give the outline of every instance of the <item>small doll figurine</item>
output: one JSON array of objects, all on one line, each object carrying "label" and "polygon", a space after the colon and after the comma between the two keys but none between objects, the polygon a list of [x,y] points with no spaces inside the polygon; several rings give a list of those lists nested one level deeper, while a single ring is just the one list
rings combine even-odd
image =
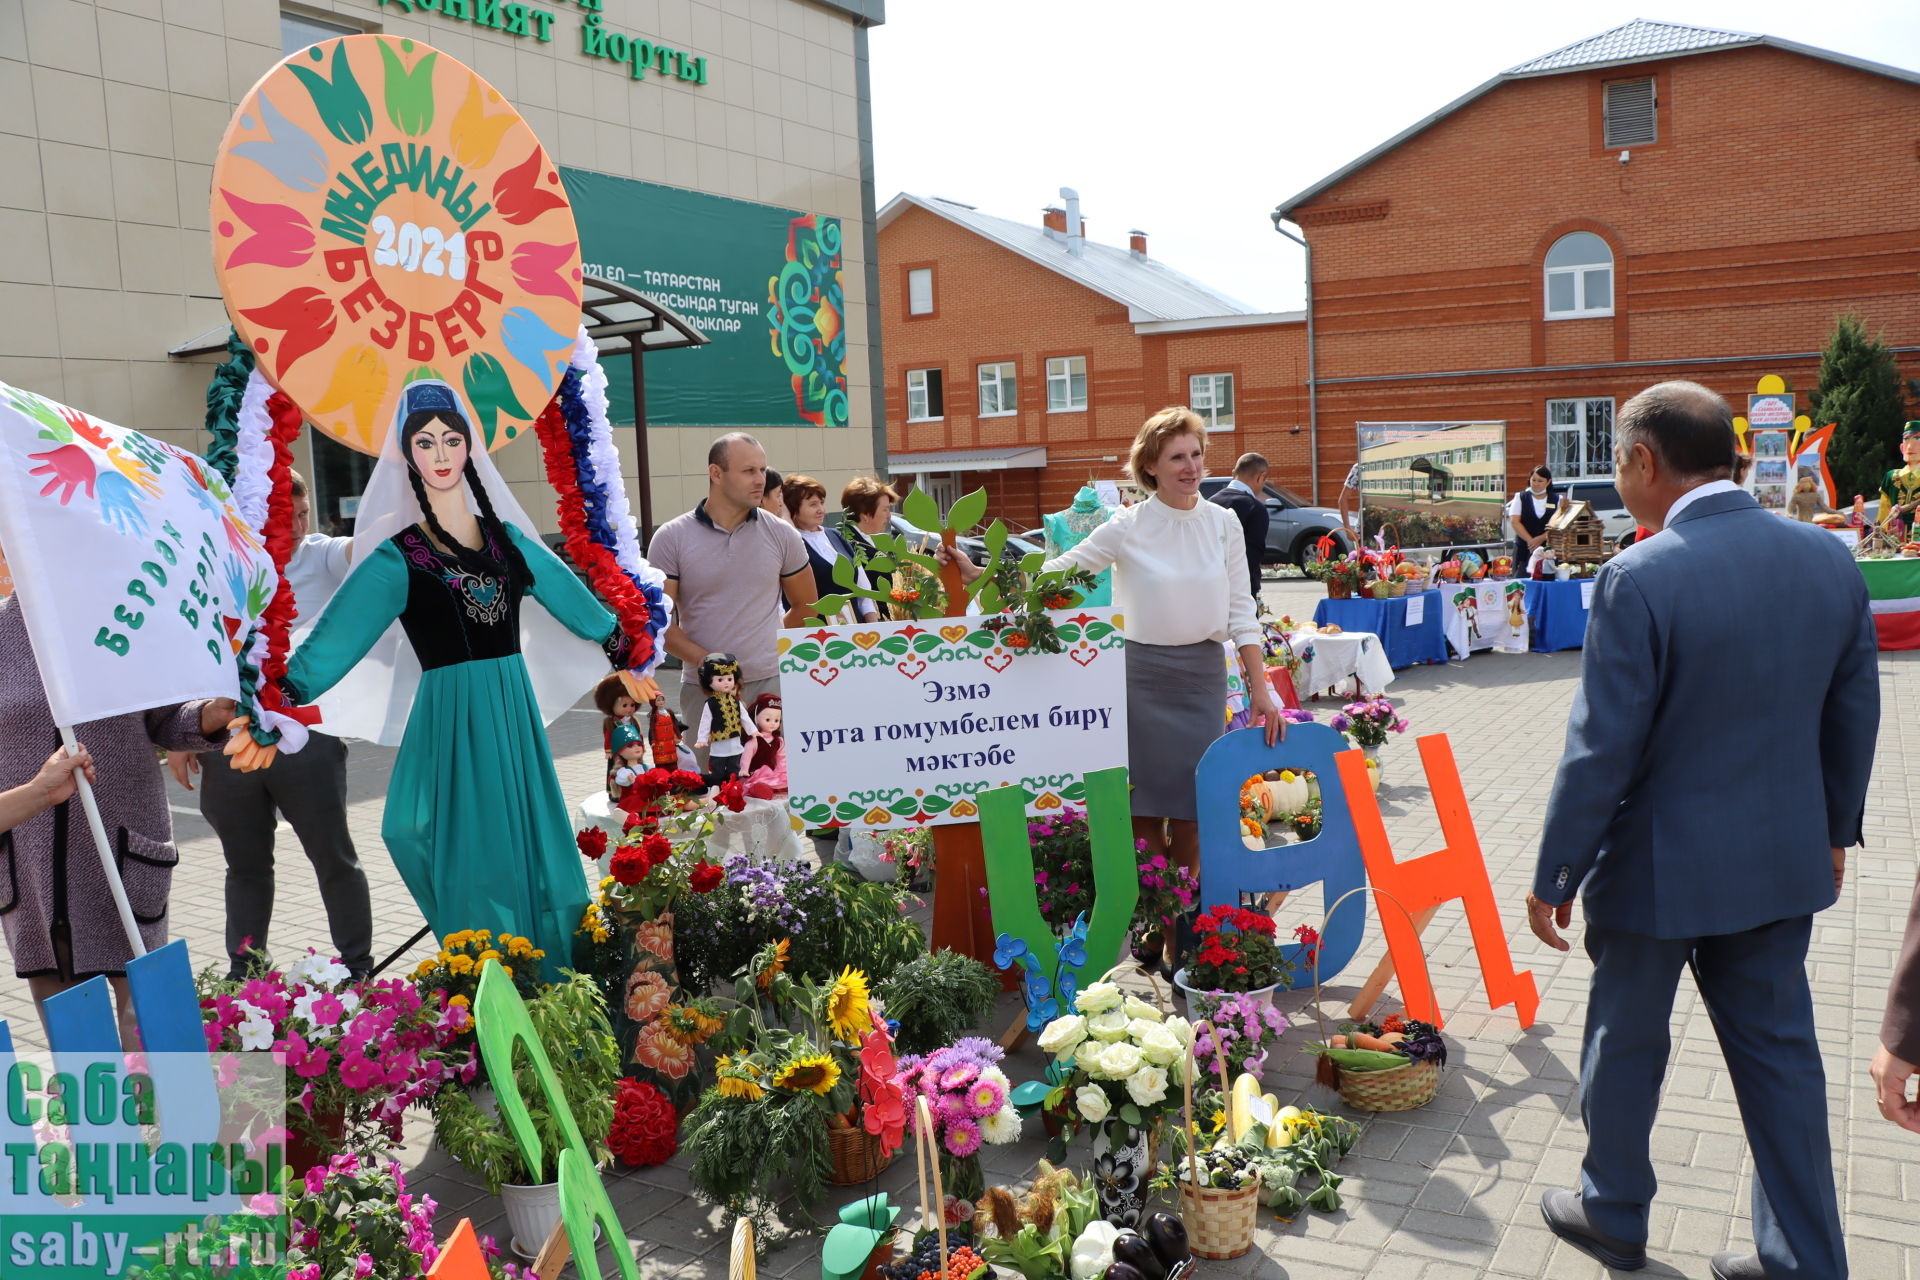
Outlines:
[{"label": "small doll figurine", "polygon": [[609,768],[608,787],[609,798],[622,808],[631,811],[630,796],[637,802],[639,798],[633,788],[647,768],[646,755],[647,744],[629,719],[616,722],[612,739],[612,757]]},{"label": "small doll figurine", "polygon": [[786,793],[788,788],[782,724],[783,716],[781,699],[777,694],[765,693],[757,697],[751,707],[751,718],[755,728],[743,754],[741,769],[746,778],[745,788],[749,796],[767,800]]},{"label": "small doll figurine", "polygon": [[671,770],[679,768],[679,723],[668,709],[666,695],[656,691],[650,710],[650,737],[653,762],[656,767]]},{"label": "small doll figurine", "polygon": [[620,674],[616,672],[603,677],[594,688],[593,701],[603,716],[603,747],[610,765],[615,753],[614,738],[616,727],[623,723],[632,726],[638,706],[625,685]]},{"label": "small doll figurine", "polygon": [[694,746],[708,748],[709,767],[704,779],[709,787],[719,786],[737,775],[746,737],[738,694],[740,671],[738,660],[730,653],[709,653],[700,666],[698,676],[700,684],[707,696],[697,727]]}]

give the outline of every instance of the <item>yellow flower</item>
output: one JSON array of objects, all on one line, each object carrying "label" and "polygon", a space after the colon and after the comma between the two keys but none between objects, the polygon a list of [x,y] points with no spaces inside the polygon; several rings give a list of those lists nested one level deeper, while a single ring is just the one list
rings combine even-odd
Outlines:
[{"label": "yellow flower", "polygon": [[481,963],[490,960],[499,960],[502,958],[499,951],[489,948],[482,952],[478,958]]},{"label": "yellow flower", "polygon": [[532,957],[537,960],[545,958],[546,952],[542,949],[534,948],[531,953]]},{"label": "yellow flower", "polygon": [[616,883],[612,876],[608,876],[603,878],[598,887],[602,891],[606,890]]},{"label": "yellow flower", "polygon": [[513,957],[523,957],[531,954],[532,948],[529,942],[523,938],[514,938],[508,945],[508,954]]},{"label": "yellow flower", "polygon": [[475,963],[471,957],[463,954],[455,957],[449,962],[449,969],[455,976],[464,976],[474,971]]},{"label": "yellow flower", "polygon": [[818,1053],[801,1055],[784,1064],[775,1075],[772,1082],[775,1086],[797,1092],[809,1090],[820,1096],[828,1095],[839,1081],[840,1069],[830,1056]]},{"label": "yellow flower", "polygon": [[780,939],[773,948],[773,959],[757,976],[757,984],[763,991],[770,988],[772,978],[783,971],[788,961],[791,944],[790,939]]},{"label": "yellow flower", "polygon": [[512,978],[514,971],[512,967],[503,963],[501,966],[507,976]]},{"label": "yellow flower", "polygon": [[468,1007],[470,1004],[469,998],[463,994],[451,997],[449,1001],[450,1006]]},{"label": "yellow flower", "polygon": [[728,1056],[722,1055],[716,1063],[718,1093],[723,1097],[752,1101],[760,1099],[765,1091],[755,1078],[760,1073],[753,1063],[745,1060],[734,1066]]},{"label": "yellow flower", "polygon": [[428,959],[422,961],[414,972],[414,977],[417,979],[425,977],[429,973],[433,972],[436,967],[436,962],[432,959]]},{"label": "yellow flower", "polygon": [[465,945],[470,936],[468,931],[462,930],[448,936],[444,941],[443,955],[445,949],[457,948]]},{"label": "yellow flower", "polygon": [[856,1043],[870,1027],[869,1010],[869,992],[866,975],[848,966],[834,983],[827,996],[827,1013],[829,1023],[836,1037],[843,1041]]}]

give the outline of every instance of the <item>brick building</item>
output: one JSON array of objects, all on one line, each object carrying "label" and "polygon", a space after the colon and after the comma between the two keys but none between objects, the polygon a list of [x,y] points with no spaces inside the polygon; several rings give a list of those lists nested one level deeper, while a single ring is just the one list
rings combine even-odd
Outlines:
[{"label": "brick building", "polygon": [[1088,240],[1076,197],[1047,210],[1041,227],[995,217],[951,201],[900,194],[878,216],[888,468],[902,480],[921,483],[941,502],[985,484],[993,513],[1035,527],[1043,513],[1063,508],[1089,479],[1119,480],[1129,446],[1145,416],[1169,404],[1193,403],[1210,419],[1217,440],[1209,455],[1218,469],[1246,450],[1264,451],[1286,474],[1307,475],[1304,314],[1261,314],[1149,257],[1144,232],[1132,232],[1127,250]]},{"label": "brick building", "polygon": [[[902,195],[881,212],[879,242],[885,402],[891,470],[955,490],[986,482],[997,510],[1017,520],[1060,506],[1089,475],[1113,476],[1142,417],[1165,404],[1202,400],[1220,372],[1231,376],[1235,421],[1208,456],[1216,473],[1247,449],[1269,456],[1277,483],[1331,504],[1357,454],[1357,423],[1504,422],[1507,490],[1542,460],[1563,476],[1610,475],[1614,408],[1654,381],[1688,377],[1742,406],[1762,374],[1783,375],[1807,410],[1823,342],[1838,314],[1854,311],[1895,350],[1904,377],[1920,376],[1920,234],[1908,193],[1920,185],[1920,75],[1768,37],[1637,20],[1503,72],[1284,203],[1273,214],[1298,226],[1310,248],[1309,312],[1259,316],[1147,259],[1142,235],[1131,254],[1085,241],[1077,258],[1057,210],[1044,230],[984,215],[963,205]],[[1084,357],[1086,409],[1050,413],[1048,369]],[[1012,363],[1019,393],[1011,412],[980,414],[983,369]],[[1163,279],[1182,283],[1179,303],[1138,292]],[[944,404],[928,401],[926,370],[940,370]]]},{"label": "brick building", "polygon": [[1508,487],[1543,460],[1559,475],[1610,475],[1613,408],[1649,384],[1674,377],[1702,381],[1742,408],[1760,375],[1781,374],[1807,409],[1823,342],[1838,314],[1853,310],[1895,350],[1904,376],[1920,375],[1920,237],[1909,193],[1920,186],[1920,74],[1761,36],[1637,20],[1502,73],[1276,208],[1310,243],[1322,491],[1336,490],[1355,456],[1355,422],[1499,419],[1507,424]]}]

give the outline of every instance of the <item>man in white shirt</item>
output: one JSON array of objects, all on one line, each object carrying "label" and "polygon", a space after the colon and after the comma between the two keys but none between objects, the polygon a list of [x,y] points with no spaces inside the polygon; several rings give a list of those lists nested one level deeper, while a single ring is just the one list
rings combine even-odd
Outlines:
[{"label": "man in white shirt", "polygon": [[[373,968],[370,892],[346,823],[346,747],[342,739],[314,730],[302,751],[280,754],[271,768],[247,773],[234,770],[222,752],[169,755],[170,769],[184,788],[194,790],[190,775],[203,773],[199,808],[220,839],[227,866],[225,943],[229,957],[229,976],[240,978],[248,970],[247,948],[266,953],[275,893],[273,853],[278,816],[286,816],[317,875],[336,957],[358,978]],[[295,597],[295,629],[318,618],[349,569],[352,540],[311,533],[310,491],[297,471],[291,477],[295,547],[285,572]]]}]

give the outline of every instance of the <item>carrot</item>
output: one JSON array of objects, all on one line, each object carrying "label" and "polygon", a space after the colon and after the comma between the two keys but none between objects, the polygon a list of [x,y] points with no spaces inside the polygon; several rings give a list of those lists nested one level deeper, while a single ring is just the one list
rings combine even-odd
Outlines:
[{"label": "carrot", "polygon": [[1330,1038],[1329,1045],[1332,1048],[1344,1048],[1348,1047],[1348,1036],[1337,1034]]},{"label": "carrot", "polygon": [[1389,1042],[1379,1037],[1360,1032],[1355,1032],[1349,1038],[1351,1048],[1366,1049],[1384,1052],[1394,1052],[1394,1046]]}]

